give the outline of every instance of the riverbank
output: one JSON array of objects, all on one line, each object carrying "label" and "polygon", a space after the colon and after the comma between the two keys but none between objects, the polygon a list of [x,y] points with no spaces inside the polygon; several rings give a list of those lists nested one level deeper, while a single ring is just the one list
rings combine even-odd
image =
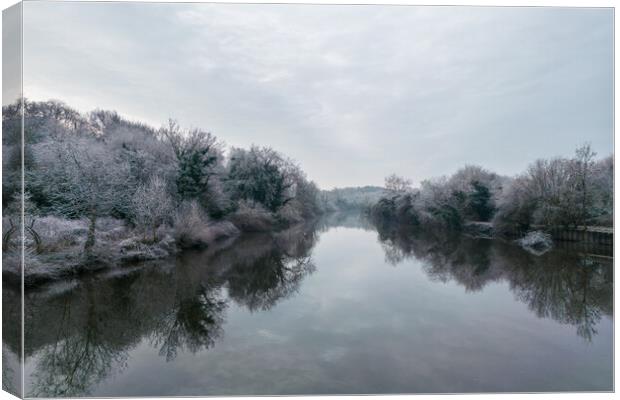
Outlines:
[{"label": "riverbank", "polygon": [[[23,280],[25,287],[36,287],[50,282],[67,280],[85,275],[126,268],[150,261],[172,259],[182,252],[193,249],[222,249],[234,244],[241,235],[259,232],[276,234],[298,224],[288,225],[265,219],[258,220],[246,219],[246,223],[240,226],[228,220],[208,221],[198,225],[195,221],[189,221],[181,227],[161,227],[155,232],[146,235],[126,225],[123,221],[111,218],[100,218],[96,225],[95,244],[87,254],[83,248],[88,236],[88,221],[84,219],[72,220],[49,216],[36,219],[32,224],[32,229],[27,231],[25,242]],[[22,284],[21,252],[15,238],[3,253],[3,280],[14,287]]]},{"label": "riverbank", "polygon": [[463,236],[475,239],[496,240],[519,246],[533,255],[540,256],[555,247],[573,247],[581,249],[594,249],[599,254],[608,257],[613,255],[613,228],[609,227],[589,226],[574,227],[558,226],[548,226],[534,225],[528,230],[519,235],[506,235],[503,231],[499,231],[492,222],[470,221],[465,221],[455,227],[444,226],[437,224],[428,224],[412,223],[392,218],[383,218],[371,212],[366,212],[366,218],[372,226],[380,232],[385,231],[391,231],[406,232],[410,235],[417,235],[422,234],[437,237],[454,237]]},{"label": "riverbank", "polygon": [[[530,231],[522,237],[517,238],[517,241],[525,239],[530,236],[535,232],[539,232],[545,235],[555,243],[563,242],[574,243],[581,243],[585,245],[594,245],[600,247],[608,247],[613,251],[613,241],[614,231],[612,227],[592,226],[580,226],[576,227],[556,226],[532,226]],[[463,227],[463,233],[471,237],[482,238],[492,238],[507,239],[494,230],[493,224],[489,222],[470,222],[465,223]]]}]

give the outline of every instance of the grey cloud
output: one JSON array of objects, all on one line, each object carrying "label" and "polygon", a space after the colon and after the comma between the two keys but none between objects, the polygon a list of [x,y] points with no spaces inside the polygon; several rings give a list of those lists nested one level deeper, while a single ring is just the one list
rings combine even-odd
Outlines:
[{"label": "grey cloud", "polygon": [[609,9],[353,6],[114,3],[50,3],[28,2],[25,7],[25,95],[34,99],[56,98],[85,111],[96,107],[115,109],[127,116],[159,125],[172,115],[184,125],[207,128],[233,146],[270,145],[295,159],[321,187],[382,183],[383,177],[393,171],[417,180],[451,172],[466,163],[477,163],[507,175],[517,173],[535,158],[570,154],[578,144],[589,140],[600,154],[608,155],[613,149],[613,12]]}]

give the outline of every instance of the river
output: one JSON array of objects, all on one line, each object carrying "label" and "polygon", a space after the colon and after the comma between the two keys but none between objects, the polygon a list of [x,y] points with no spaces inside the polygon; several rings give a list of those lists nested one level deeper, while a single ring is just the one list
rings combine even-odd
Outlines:
[{"label": "river", "polygon": [[[560,246],[543,256],[534,256],[509,243],[491,240],[411,234],[394,229],[379,232],[356,215],[343,215],[275,234],[246,235],[227,248],[185,253],[174,259],[148,263],[26,292],[25,366],[26,396],[92,396],[330,394],[581,391],[609,391],[613,389],[613,259],[597,251]],[[18,342],[5,335],[5,349],[16,351]]]}]

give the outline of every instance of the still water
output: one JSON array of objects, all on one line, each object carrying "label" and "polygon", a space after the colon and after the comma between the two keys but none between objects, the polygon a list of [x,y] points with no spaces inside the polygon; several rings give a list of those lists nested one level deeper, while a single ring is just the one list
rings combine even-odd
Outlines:
[{"label": "still water", "polygon": [[271,235],[259,234],[242,237],[230,247],[184,254],[176,259],[140,266],[26,293],[26,396],[107,396],[395,393],[612,390],[613,346],[613,261],[596,250],[560,248],[537,258],[511,244],[487,240],[416,235],[389,229],[379,232],[355,216],[345,216]]}]

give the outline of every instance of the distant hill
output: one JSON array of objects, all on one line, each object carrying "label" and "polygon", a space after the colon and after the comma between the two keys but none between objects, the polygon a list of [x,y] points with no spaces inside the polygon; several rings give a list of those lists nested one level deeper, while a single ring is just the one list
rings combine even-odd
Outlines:
[{"label": "distant hill", "polygon": [[332,211],[352,209],[360,209],[376,203],[385,193],[385,189],[377,186],[365,186],[363,187],[353,187],[337,188],[330,190],[322,190],[320,196],[323,208],[325,211]]}]

